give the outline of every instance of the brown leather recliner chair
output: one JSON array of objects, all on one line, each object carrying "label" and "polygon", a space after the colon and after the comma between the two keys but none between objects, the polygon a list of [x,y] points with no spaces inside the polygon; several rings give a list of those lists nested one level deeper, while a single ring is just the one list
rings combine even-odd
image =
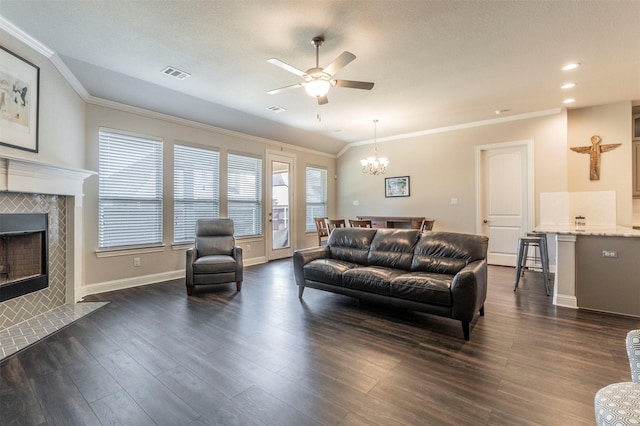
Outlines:
[{"label": "brown leather recliner chair", "polygon": [[242,248],[235,245],[233,219],[199,219],[196,224],[195,247],[186,251],[186,280],[187,294],[192,296],[195,285],[202,285],[221,284],[235,282],[237,291],[241,290],[243,278],[243,267]]}]

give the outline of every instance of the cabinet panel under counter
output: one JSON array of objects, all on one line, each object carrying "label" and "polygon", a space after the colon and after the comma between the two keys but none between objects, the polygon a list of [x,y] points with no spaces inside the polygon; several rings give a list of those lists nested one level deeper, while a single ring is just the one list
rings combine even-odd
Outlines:
[{"label": "cabinet panel under counter", "polygon": [[577,306],[581,308],[640,317],[640,238],[605,236],[579,235],[576,239],[575,248],[576,270],[576,288]]},{"label": "cabinet panel under counter", "polygon": [[539,225],[534,231],[550,235],[551,241],[555,241],[555,255],[556,271],[554,278],[553,303],[559,306],[588,309],[640,317],[640,281],[638,272],[640,268],[640,232],[629,227],[615,226],[588,226],[583,230],[577,231],[573,225]]}]

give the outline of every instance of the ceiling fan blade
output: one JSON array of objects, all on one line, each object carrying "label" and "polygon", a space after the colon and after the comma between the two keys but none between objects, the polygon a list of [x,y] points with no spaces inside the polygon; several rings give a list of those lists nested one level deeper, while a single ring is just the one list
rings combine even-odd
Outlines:
[{"label": "ceiling fan blade", "polygon": [[328,103],[328,98],[326,95],[324,96],[317,97],[318,103],[318,105],[323,105]]},{"label": "ceiling fan blade", "polygon": [[306,74],[306,72],[300,70],[290,65],[275,58],[272,58],[267,60],[268,62],[281,68],[292,73],[297,75],[303,78]]},{"label": "ceiling fan blade", "polygon": [[355,55],[347,51],[345,51],[340,55],[330,64],[325,68],[324,67],[324,72],[332,75],[357,58]]},{"label": "ceiling fan blade", "polygon": [[297,83],[299,84],[295,84],[271,90],[266,93],[270,94],[274,94],[291,89],[299,88],[304,86],[304,83]]},{"label": "ceiling fan blade", "polygon": [[332,86],[351,88],[367,90],[371,90],[374,86],[373,82],[354,81],[348,80],[332,80],[331,82]]}]

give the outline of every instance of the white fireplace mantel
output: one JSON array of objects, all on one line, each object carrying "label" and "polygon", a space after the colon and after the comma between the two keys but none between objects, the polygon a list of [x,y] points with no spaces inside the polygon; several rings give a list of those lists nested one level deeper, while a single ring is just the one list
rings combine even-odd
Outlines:
[{"label": "white fireplace mantel", "polygon": [[0,154],[0,192],[25,193],[67,196],[67,255],[66,304],[74,304],[80,295],[81,282],[83,275],[83,218],[82,205],[84,180],[98,172],[62,166]]},{"label": "white fireplace mantel", "polygon": [[83,183],[85,179],[98,173],[92,171],[59,166],[37,161],[0,155],[0,191],[72,196],[83,197]]}]

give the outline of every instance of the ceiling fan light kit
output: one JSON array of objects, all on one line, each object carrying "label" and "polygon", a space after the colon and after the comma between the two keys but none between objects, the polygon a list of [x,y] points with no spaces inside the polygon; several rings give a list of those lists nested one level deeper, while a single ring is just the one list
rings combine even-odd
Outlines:
[{"label": "ceiling fan light kit", "polygon": [[334,74],[351,62],[357,57],[353,54],[345,51],[340,55],[330,64],[326,68],[319,67],[319,47],[324,43],[324,38],[319,36],[312,39],[312,43],[316,49],[316,62],[315,67],[309,69],[305,72],[298,69],[278,59],[274,58],[268,59],[268,62],[296,75],[303,78],[304,82],[291,85],[268,91],[267,94],[275,94],[285,90],[304,87],[307,94],[317,99],[319,106],[328,103],[327,94],[331,87],[339,87],[352,88],[364,90],[371,90],[375,84],[371,82],[367,82],[346,80],[337,80],[332,78]]}]

